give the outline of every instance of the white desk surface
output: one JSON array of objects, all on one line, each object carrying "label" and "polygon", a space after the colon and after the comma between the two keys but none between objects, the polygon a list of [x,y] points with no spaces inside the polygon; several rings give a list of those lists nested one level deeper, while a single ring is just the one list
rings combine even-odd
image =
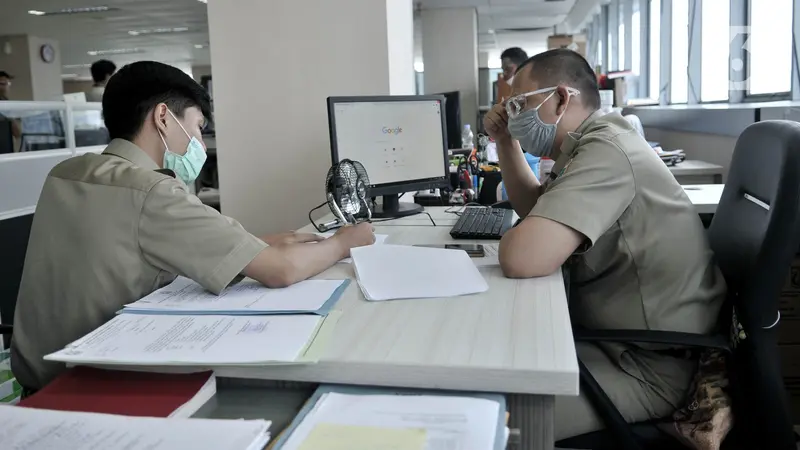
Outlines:
[{"label": "white desk surface", "polygon": [[724,188],[724,184],[708,184],[704,185],[686,185],[682,186],[699,214],[711,214],[715,213],[718,204]]},{"label": "white desk surface", "polygon": [[699,175],[720,175],[723,171],[723,167],[719,165],[703,161],[695,160],[688,160],[688,159],[673,166],[669,166],[669,170],[676,176]]},{"label": "white desk surface", "polygon": [[[320,361],[316,364],[254,367],[214,367],[218,377],[244,378],[437,389],[552,395],[578,395],[578,366],[561,272],[540,279],[514,280],[503,277],[498,267],[480,269],[491,288],[486,293],[454,298],[366,302],[356,283],[351,283],[335,308],[343,313]],[[425,210],[432,215],[438,226],[433,227],[426,215],[420,215],[376,225],[377,232],[390,235],[386,243],[423,244],[452,242],[449,231],[456,217],[441,207],[429,207]],[[354,273],[350,264],[338,264],[318,277],[323,279],[354,278]],[[443,268],[441,276],[458,276]],[[312,231],[309,226],[300,231]]]}]

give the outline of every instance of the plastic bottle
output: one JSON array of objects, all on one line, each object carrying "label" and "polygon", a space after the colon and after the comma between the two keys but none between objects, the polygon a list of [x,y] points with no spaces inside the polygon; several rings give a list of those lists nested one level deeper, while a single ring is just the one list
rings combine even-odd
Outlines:
[{"label": "plastic bottle", "polygon": [[462,133],[462,149],[473,149],[475,144],[473,132],[471,130],[470,124],[465,124]]}]

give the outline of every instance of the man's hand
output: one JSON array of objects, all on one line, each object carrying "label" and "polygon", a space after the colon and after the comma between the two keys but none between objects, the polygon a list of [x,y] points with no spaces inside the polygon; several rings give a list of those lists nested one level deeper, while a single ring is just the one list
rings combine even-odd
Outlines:
[{"label": "man's hand", "polygon": [[511,142],[512,138],[508,130],[508,115],[505,106],[505,102],[502,102],[493,106],[491,110],[484,116],[484,128],[492,139],[499,145],[507,144]]},{"label": "man's hand", "polygon": [[266,243],[271,246],[316,242],[324,240],[324,238],[316,234],[310,233],[303,233],[287,232],[289,233],[284,233],[267,236],[261,239]]},{"label": "man's hand", "polygon": [[341,246],[344,257],[350,256],[350,249],[362,246],[371,245],[375,243],[374,227],[370,223],[364,222],[357,225],[351,226],[345,226],[339,229],[331,239],[336,240]]}]

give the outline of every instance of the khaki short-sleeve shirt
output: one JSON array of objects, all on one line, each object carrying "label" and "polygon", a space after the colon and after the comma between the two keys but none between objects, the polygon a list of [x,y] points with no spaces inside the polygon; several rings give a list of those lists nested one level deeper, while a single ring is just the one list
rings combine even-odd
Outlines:
[{"label": "khaki short-sleeve shirt", "polygon": [[43,356],[60,349],[111,319],[122,306],[137,300],[170,282],[179,274],[193,279],[210,291],[220,293],[267,245],[243,229],[239,223],[202,204],[181,181],[168,174],[157,172],[158,165],[138,147],[126,140],[113,140],[102,154],[89,154],[69,159],[56,166],[48,175],[35,212],[16,309],[12,345],[12,369],[21,384],[32,389],[39,389],[63,370],[63,364],[42,361]]},{"label": "khaki short-sleeve shirt", "polygon": [[643,329],[707,333],[713,330],[726,290],[724,278],[716,265],[699,216],[683,189],[646,141],[617,113],[603,115],[598,112],[588,118],[576,132],[566,137],[553,171],[557,178],[550,181],[530,214],[550,219],[570,227],[586,236],[586,243],[570,264],[571,274],[570,310],[574,324],[592,329]]}]

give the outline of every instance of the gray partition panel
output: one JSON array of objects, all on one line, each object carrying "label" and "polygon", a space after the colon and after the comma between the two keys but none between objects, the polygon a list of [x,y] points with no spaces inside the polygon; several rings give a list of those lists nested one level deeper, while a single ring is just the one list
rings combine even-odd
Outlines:
[{"label": "gray partition panel", "polygon": [[641,120],[644,127],[649,127],[675,131],[699,133],[738,137],[745,128],[756,121],[756,108],[746,106],[738,107],[730,107],[726,105],[713,105],[692,106],[690,107],[683,106],[657,107],[631,107],[623,109],[623,114],[636,114]]},{"label": "gray partition panel", "polygon": [[19,211],[34,208],[36,205],[47,174],[54,166],[72,156],[72,152],[68,150],[56,150],[13,154],[0,156],[0,217],[12,215]]}]

